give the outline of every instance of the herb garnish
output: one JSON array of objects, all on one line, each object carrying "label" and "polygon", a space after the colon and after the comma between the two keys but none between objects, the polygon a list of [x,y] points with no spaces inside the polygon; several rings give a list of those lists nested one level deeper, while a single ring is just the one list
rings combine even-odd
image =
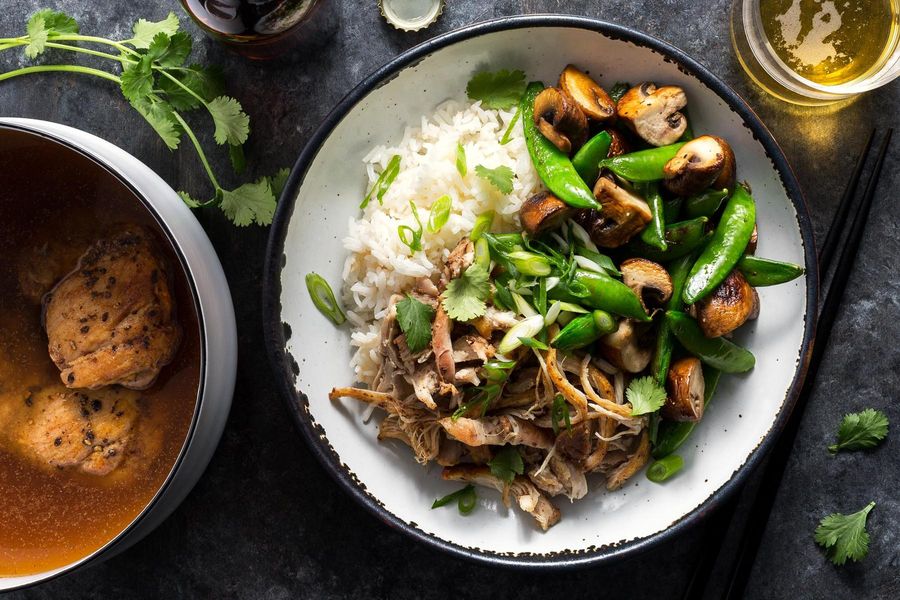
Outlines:
[{"label": "herb garnish", "polygon": [[456,501],[459,512],[464,515],[469,514],[475,507],[477,499],[477,495],[473,486],[470,484],[455,492],[434,501],[431,508],[433,509],[445,506]]},{"label": "herb garnish", "polygon": [[524,464],[521,455],[515,446],[504,446],[488,463],[491,473],[495,476],[508,484],[513,482],[516,475],[522,475],[524,472]]},{"label": "herb garnish", "polygon": [[830,559],[835,565],[844,565],[847,559],[857,562],[866,556],[868,552],[869,535],[866,530],[866,522],[868,514],[875,507],[875,502],[871,502],[859,512],[848,515],[837,513],[824,517],[815,531],[815,542],[825,548]]},{"label": "herb garnish", "polygon": [[518,337],[519,341],[526,347],[538,350],[549,350],[549,346],[545,343],[532,337]]},{"label": "herb garnish", "polygon": [[364,209],[367,205],[374,194],[380,206],[383,203],[383,197],[399,173],[400,163],[401,159],[399,155],[393,155],[385,168],[376,180],[361,204],[359,208]]},{"label": "herb garnish", "polygon": [[524,93],[526,88],[525,72],[519,70],[502,70],[495,72],[481,72],[474,75],[467,85],[466,91],[469,99],[475,101],[481,101],[483,107],[490,109],[507,109],[517,104]]},{"label": "herb garnish", "polygon": [[456,152],[456,166],[457,170],[461,177],[465,177],[467,174],[467,161],[465,149],[461,142],[458,142]]},{"label": "herb garnish", "polygon": [[490,285],[487,270],[473,263],[459,277],[450,281],[442,296],[442,304],[450,318],[460,321],[467,321],[478,317],[484,314],[486,310],[486,301],[490,293]]},{"label": "herb garnish", "polygon": [[564,423],[567,430],[571,431],[572,428],[569,409],[566,401],[562,394],[557,394],[554,398],[551,411],[551,423],[554,435],[559,435],[560,425]]},{"label": "herb garnish", "polygon": [[401,329],[406,336],[406,344],[411,352],[416,353],[428,346],[432,338],[431,326],[435,311],[432,307],[408,295],[403,299],[396,303],[397,319]]},{"label": "herb garnish", "polygon": [[640,378],[632,380],[626,390],[626,398],[632,407],[632,416],[636,416],[654,412],[663,406],[666,400],[666,391],[654,381],[653,377],[649,376],[645,376]]},{"label": "herb garnish", "polygon": [[411,211],[419,229],[414,229],[406,224],[398,226],[398,235],[402,243],[409,247],[410,251],[414,252],[422,250],[422,245],[421,240],[424,229],[419,216],[417,208],[414,202],[410,200]]},{"label": "herb garnish", "polygon": [[[191,36],[179,31],[179,21],[174,12],[158,23],[141,19],[133,26],[131,38],[120,40],[81,35],[76,20],[63,13],[44,8],[32,15],[26,24],[26,35],[13,38],[0,38],[0,51],[23,46],[27,58],[35,58],[49,50],[61,50],[85,54],[113,61],[121,68],[120,76],[102,69],[73,64],[47,64],[19,68],[0,75],[0,81],[27,74],[46,72],[66,72],[90,75],[118,83],[123,95],[151,126],[170,150],[176,150],[184,133],[195,149],[213,188],[212,199],[200,202],[182,190],[179,195],[189,207],[218,206],[235,225],[244,226],[251,224],[267,225],[271,223],[276,204],[273,181],[265,177],[230,190],[221,186],[196,135],[180,113],[203,107],[214,124],[214,140],[221,145],[228,145],[233,167],[240,173],[244,165],[242,146],[249,134],[249,119],[236,99],[223,95],[222,73],[215,68],[186,63],[192,48]],[[115,53],[107,53],[75,44],[89,44],[111,47]]]},{"label": "herb garnish", "polygon": [[851,413],[844,416],[838,432],[838,443],[828,446],[829,452],[836,453],[841,450],[858,450],[874,448],[887,436],[889,422],[887,416],[882,412],[869,408],[857,413]]},{"label": "herb garnish", "polygon": [[317,309],[330,319],[337,325],[341,325],[347,319],[336,299],[330,286],[326,280],[315,272],[311,272],[305,276],[306,285],[311,298]]},{"label": "herb garnish", "polygon": [[519,106],[514,114],[507,127],[500,141],[500,145],[505,145],[511,141],[511,138],[514,127],[520,117],[521,113],[521,107]]},{"label": "herb garnish", "polygon": [[427,224],[427,230],[431,233],[437,233],[447,222],[449,218],[452,205],[452,198],[448,195],[443,195],[433,203],[431,207]]},{"label": "herb garnish", "polygon": [[514,173],[512,169],[505,165],[490,169],[481,165],[477,165],[474,170],[478,176],[487,181],[502,193],[509,194],[513,191],[513,183]]}]

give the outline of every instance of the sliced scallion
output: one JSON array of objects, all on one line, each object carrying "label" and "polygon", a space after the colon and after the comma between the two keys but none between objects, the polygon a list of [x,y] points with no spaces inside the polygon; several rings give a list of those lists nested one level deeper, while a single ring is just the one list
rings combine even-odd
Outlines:
[{"label": "sliced scallion", "polygon": [[452,204],[452,198],[448,195],[443,195],[432,204],[427,225],[428,232],[433,233],[437,233],[447,222],[449,218]]},{"label": "sliced scallion", "polygon": [[379,176],[360,206],[361,209],[365,208],[369,203],[374,194],[379,204],[383,204],[383,197],[399,173],[401,159],[399,155],[393,155],[384,170]]},{"label": "sliced scallion", "polygon": [[507,128],[505,132],[500,141],[500,145],[505,145],[510,141],[514,126],[520,117],[521,107],[519,106],[511,119]]},{"label": "sliced scallion", "polygon": [[457,170],[461,177],[465,177],[467,173],[467,161],[465,149],[461,142],[458,142],[456,152],[456,166]]},{"label": "sliced scallion", "polygon": [[492,225],[495,214],[493,210],[490,210],[483,213],[477,217],[471,233],[469,237],[473,241],[477,241],[482,235],[484,233],[489,231]]},{"label": "sliced scallion", "polygon": [[675,454],[671,454],[652,463],[648,469],[646,475],[649,480],[656,483],[661,483],[672,477],[684,467],[684,459],[680,456]]},{"label": "sliced scallion", "polygon": [[518,251],[509,252],[507,257],[510,261],[522,274],[537,277],[545,277],[552,272],[551,264],[547,258],[538,254],[522,250]]},{"label": "sliced scallion", "polygon": [[470,484],[455,492],[434,501],[431,508],[433,509],[445,506],[455,501],[457,504],[458,509],[461,514],[468,514],[476,507],[477,498],[475,488]]},{"label": "sliced scallion", "polygon": [[505,355],[522,345],[521,338],[534,338],[544,327],[544,317],[538,314],[527,318],[519,322],[507,331],[497,348],[498,353]]},{"label": "sliced scallion", "polygon": [[305,276],[306,285],[311,298],[314,304],[320,312],[330,319],[337,325],[343,324],[346,320],[346,316],[338,303],[330,286],[326,280],[318,274],[311,272]]}]

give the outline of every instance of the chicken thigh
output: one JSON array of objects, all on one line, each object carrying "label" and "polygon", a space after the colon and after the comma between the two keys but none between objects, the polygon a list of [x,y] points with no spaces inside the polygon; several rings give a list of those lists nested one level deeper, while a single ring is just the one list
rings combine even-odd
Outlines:
[{"label": "chicken thigh", "polygon": [[60,370],[63,383],[69,388],[94,389],[115,384],[138,390],[146,389],[154,383],[161,369],[173,359],[181,338],[181,330],[175,318],[170,278],[165,259],[158,250],[150,232],[140,227],[128,226],[117,235],[97,242],[82,255],[76,268],[59,282],[44,298],[44,324],[48,336],[50,356]]}]

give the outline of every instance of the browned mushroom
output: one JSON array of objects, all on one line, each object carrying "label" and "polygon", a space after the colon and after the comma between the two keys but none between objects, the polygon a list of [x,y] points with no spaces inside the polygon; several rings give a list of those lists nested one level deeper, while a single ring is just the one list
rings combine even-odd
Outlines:
[{"label": "browned mushroom", "polygon": [[615,117],[616,105],[604,89],[589,76],[572,65],[568,65],[560,75],[559,87],[571,96],[587,117],[599,121],[606,121]]},{"label": "browned mushroom", "polygon": [[757,292],[747,281],[741,272],[735,268],[729,275],[708,297],[696,303],[694,308],[697,320],[704,335],[711,338],[720,336],[730,333],[742,325],[748,320],[756,318],[759,308],[759,300]]},{"label": "browned mushroom", "polygon": [[533,235],[540,232],[554,227],[571,216],[573,210],[564,202],[549,192],[544,191],[536,194],[527,199],[520,208],[519,213],[521,224],[528,233]]},{"label": "browned mushroom", "polygon": [[600,203],[602,208],[598,210],[587,209],[578,211],[575,216],[576,221],[588,232],[593,242],[599,246],[610,248],[622,246],[643,229],[653,217],[649,207],[644,200],[605,177],[600,177],[594,188],[594,194]]},{"label": "browned mushroom", "polygon": [[609,158],[622,155],[627,153],[631,150],[628,142],[622,133],[618,129],[610,128],[606,130],[609,134],[611,138],[611,142],[606,156]]},{"label": "browned mushroom", "polygon": [[733,189],[735,181],[735,157],[729,144],[721,138],[704,134],[684,144],[673,158],[667,162],[664,168],[664,185],[669,191],[682,196],[689,196],[710,187],[717,189]]},{"label": "browned mushroom", "polygon": [[750,239],[744,252],[751,255],[755,254],[757,248],[758,242],[758,233],[757,224],[754,224]]},{"label": "browned mushroom", "polygon": [[687,356],[672,363],[667,374],[667,388],[668,396],[665,404],[662,409],[662,414],[668,420],[696,422],[702,418],[704,410],[705,383],[701,363],[697,358]]},{"label": "browned mushroom", "polygon": [[619,322],[617,330],[601,338],[600,343],[601,352],[605,358],[618,367],[630,373],[637,373],[645,369],[649,363],[652,356],[652,349],[641,343],[641,335],[640,326],[634,321],[630,319],[624,319]]},{"label": "browned mushroom", "polygon": [[646,259],[638,258],[631,258],[622,262],[620,266],[623,281],[639,298],[646,312],[656,308],[662,308],[672,295],[673,285],[669,273],[659,264]]},{"label": "browned mushroom", "polygon": [[674,143],[681,137],[687,127],[687,118],[679,111],[687,105],[687,97],[681,88],[674,86],[666,86],[658,88],[652,83],[646,82],[627,91],[619,100],[617,106],[617,116],[636,134],[651,145],[662,146]]},{"label": "browned mushroom", "polygon": [[587,138],[588,126],[586,117],[573,98],[568,93],[553,87],[544,89],[535,99],[534,106],[534,122],[542,134],[558,148],[563,152],[568,153],[582,145]]}]

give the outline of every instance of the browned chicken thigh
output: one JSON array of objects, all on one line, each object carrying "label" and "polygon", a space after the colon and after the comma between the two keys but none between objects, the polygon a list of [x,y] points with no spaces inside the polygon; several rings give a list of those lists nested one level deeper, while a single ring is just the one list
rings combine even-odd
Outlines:
[{"label": "browned chicken thigh", "polygon": [[82,255],[75,270],[63,278],[44,298],[44,322],[49,341],[49,354],[60,370],[63,383],[70,388],[93,389],[115,384],[138,390],[145,389],[153,384],[162,368],[173,359],[181,337],[181,330],[175,319],[169,272],[164,258],[157,249],[151,233],[141,227],[129,226],[117,235],[97,242]]}]

